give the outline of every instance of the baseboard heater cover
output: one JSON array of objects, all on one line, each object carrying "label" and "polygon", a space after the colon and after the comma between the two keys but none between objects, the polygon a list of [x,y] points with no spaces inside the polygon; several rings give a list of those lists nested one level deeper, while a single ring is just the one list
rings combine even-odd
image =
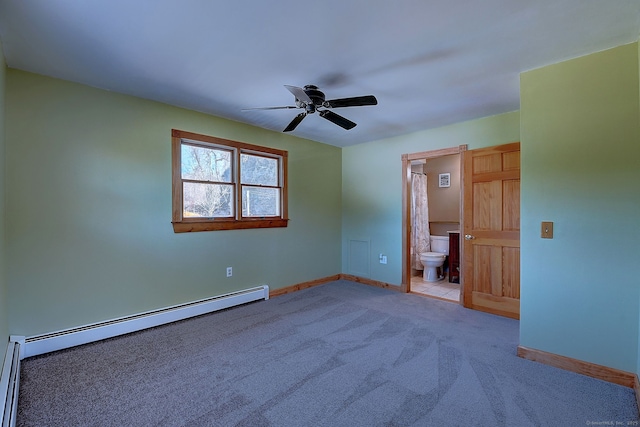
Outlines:
[{"label": "baseboard heater cover", "polygon": [[21,358],[26,358],[105,339],[185,319],[247,303],[263,299],[269,299],[269,285],[262,285],[257,287],[191,302],[97,323],[35,336],[27,337],[22,351]]},{"label": "baseboard heater cover", "polygon": [[1,415],[0,424],[3,427],[13,427],[16,425],[20,372],[21,348],[24,343],[24,337],[11,336],[7,348],[0,376],[0,407],[2,411]]}]

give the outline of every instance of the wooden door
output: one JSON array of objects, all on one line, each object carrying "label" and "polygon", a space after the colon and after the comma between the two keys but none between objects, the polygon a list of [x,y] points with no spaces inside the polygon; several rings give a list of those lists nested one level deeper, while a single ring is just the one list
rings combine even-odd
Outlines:
[{"label": "wooden door", "polygon": [[461,240],[463,244],[463,278],[464,288],[463,303],[465,307],[519,319],[520,297],[520,142],[463,152],[464,172],[464,219]]}]

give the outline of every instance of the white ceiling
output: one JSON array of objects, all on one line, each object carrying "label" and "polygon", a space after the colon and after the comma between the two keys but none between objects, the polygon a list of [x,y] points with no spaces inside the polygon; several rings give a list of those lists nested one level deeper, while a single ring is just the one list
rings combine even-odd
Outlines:
[{"label": "white ceiling", "polygon": [[244,108],[293,105],[293,96],[283,86],[317,84],[329,99],[374,94],[380,103],[376,106],[354,107],[332,110],[359,124],[349,132],[316,115],[307,117],[292,134],[341,147],[519,109],[519,72],[638,40],[640,29],[640,0],[328,0],[318,1],[296,0],[0,0],[0,34],[7,66],[200,111],[280,132],[299,111],[295,110],[240,111]]}]

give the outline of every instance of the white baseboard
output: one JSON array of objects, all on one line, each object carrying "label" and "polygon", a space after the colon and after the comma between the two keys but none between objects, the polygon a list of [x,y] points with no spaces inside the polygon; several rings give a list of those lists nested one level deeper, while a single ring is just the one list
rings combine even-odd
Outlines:
[{"label": "white baseboard", "polygon": [[78,327],[25,338],[24,348],[21,352],[21,359],[105,339],[177,321],[227,308],[246,303],[269,298],[269,288],[266,284],[257,287],[201,300],[125,317]]},{"label": "white baseboard", "polygon": [[0,425],[3,427],[13,427],[16,423],[20,373],[21,350],[24,344],[24,337],[15,336],[11,336],[8,343],[0,375]]}]

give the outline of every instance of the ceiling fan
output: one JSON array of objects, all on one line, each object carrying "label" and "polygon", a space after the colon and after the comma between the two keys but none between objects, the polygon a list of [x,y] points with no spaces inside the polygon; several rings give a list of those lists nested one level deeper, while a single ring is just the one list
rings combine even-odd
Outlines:
[{"label": "ceiling fan", "polygon": [[372,105],[377,105],[377,99],[372,95],[329,100],[325,100],[325,95],[316,85],[307,85],[302,88],[294,86],[284,85],[295,97],[295,106],[266,107],[250,108],[242,111],[251,110],[292,109],[300,108],[304,110],[295,117],[282,132],[288,132],[293,131],[308,114],[312,114],[317,111],[320,116],[345,129],[349,130],[357,125],[348,119],[329,110],[331,108],[337,108]]}]

